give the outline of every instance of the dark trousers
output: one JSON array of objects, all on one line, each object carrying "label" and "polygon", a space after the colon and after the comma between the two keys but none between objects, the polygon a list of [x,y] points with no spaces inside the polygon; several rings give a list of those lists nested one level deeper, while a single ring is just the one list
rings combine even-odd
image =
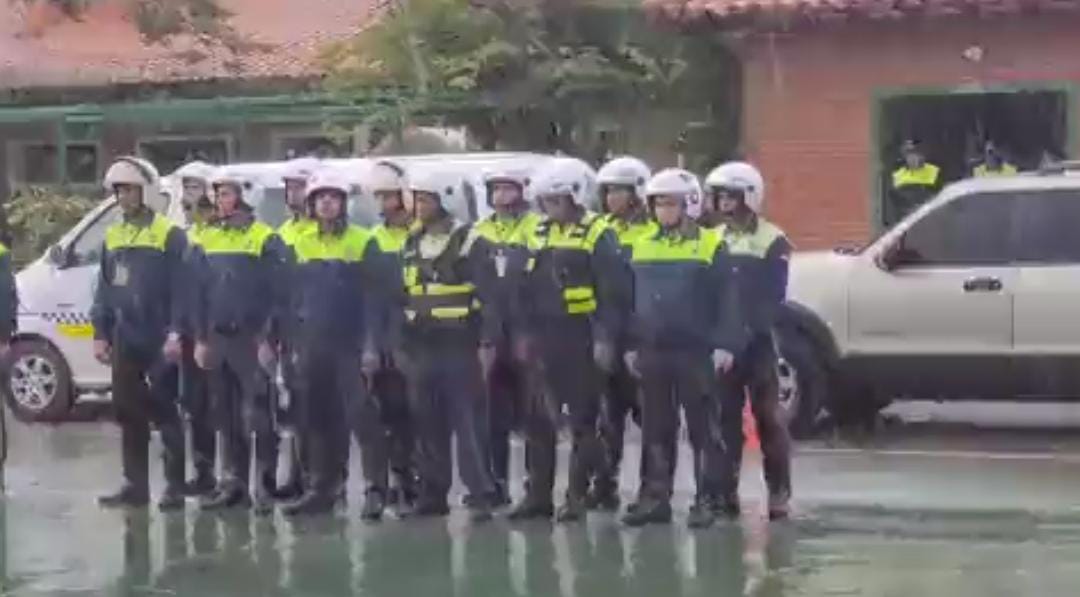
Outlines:
[{"label": "dark trousers", "polygon": [[527,376],[524,365],[520,363],[513,357],[511,345],[507,343],[498,347],[496,360],[487,378],[488,413],[487,430],[487,452],[490,457],[490,467],[494,476],[495,483],[504,491],[509,487],[510,446],[511,432],[516,428],[522,407],[525,401]]},{"label": "dark trousers", "polygon": [[215,472],[216,454],[216,433],[213,421],[213,411],[207,372],[203,370],[194,362],[193,353],[194,342],[186,338],[183,342],[183,356],[180,368],[180,392],[182,409],[186,413],[191,441],[191,457],[197,478],[213,478]]},{"label": "dark trousers", "polygon": [[306,464],[304,483],[308,491],[330,497],[336,496],[342,488],[342,472],[348,465],[350,420],[360,415],[350,405],[368,400],[362,383],[358,355],[346,350],[335,350],[329,347],[305,347],[299,350],[296,371],[300,399],[297,403],[298,424],[303,445],[301,450]]},{"label": "dark trousers", "polygon": [[122,437],[122,458],[123,474],[127,485],[143,495],[149,495],[149,447],[151,424],[159,431],[163,446],[163,460],[166,483],[172,488],[181,489],[185,482],[185,443],[182,424],[176,400],[178,385],[177,367],[164,361],[156,351],[149,354],[145,351],[135,350],[118,343],[113,345],[112,377],[113,381],[112,397]]},{"label": "dark trousers", "polygon": [[547,325],[536,334],[537,359],[528,398],[526,417],[526,467],[528,472],[527,491],[529,497],[538,501],[551,501],[557,462],[556,451],[559,424],[563,407],[568,409],[572,440],[567,498],[582,499],[586,496],[592,474],[599,464],[601,453],[596,427],[599,411],[599,378],[593,361],[591,331],[588,320],[581,318]]},{"label": "dark trousers", "polygon": [[[640,426],[642,417],[638,384],[619,357],[614,372],[604,376],[604,388],[601,405],[599,427],[599,435],[604,456],[594,478],[594,490],[599,494],[612,494],[618,491],[619,477],[624,448],[624,440],[627,416],[631,416]],[[646,459],[642,457],[640,463],[640,478],[644,480]],[[622,355],[623,351],[616,353]]]},{"label": "dark trousers", "polygon": [[762,451],[764,475],[770,496],[784,498],[791,497],[791,437],[781,415],[776,365],[777,357],[771,335],[762,335],[753,340],[744,354],[736,356],[733,370],[720,378],[720,390],[722,409],[722,427],[725,451],[716,468],[719,484],[717,489],[718,497],[729,500],[737,500],[743,446],[743,407],[749,394],[751,409],[756,423]]},{"label": "dark trousers", "polygon": [[215,409],[214,418],[223,443],[224,476],[230,481],[247,488],[251,479],[252,435],[255,437],[256,480],[264,486],[271,485],[276,474],[278,439],[273,428],[268,375],[259,364],[256,340],[249,335],[241,334],[236,336],[212,335],[210,339],[211,363],[209,378]]},{"label": "dark trousers", "polygon": [[[289,428],[293,435],[291,450],[287,455],[289,462],[289,477],[286,484],[303,483],[302,479],[307,473],[307,464],[304,449],[305,444],[302,426],[300,422],[300,404],[302,404],[302,384],[298,383],[297,364],[297,353],[289,346],[284,343],[281,348],[279,373],[283,387],[275,393],[276,429]],[[278,379],[273,379],[274,384],[278,385]]]},{"label": "dark trousers", "polygon": [[422,332],[409,339],[400,355],[395,355],[395,359],[408,381],[409,401],[416,433],[416,459],[423,497],[439,501],[445,499],[451,487],[454,460],[451,449],[451,435],[456,437],[457,462],[460,476],[470,494],[478,496],[490,495],[494,488],[486,454],[483,450],[486,409],[480,365],[477,354],[478,344],[473,334],[463,332],[459,338],[442,333],[439,338],[427,338]]},{"label": "dark trousers", "polygon": [[648,459],[647,476],[643,485],[643,498],[659,502],[669,502],[672,495],[677,461],[677,442],[680,425],[680,408],[684,412],[693,456],[694,477],[699,497],[703,497],[710,484],[707,465],[720,456],[722,448],[720,428],[720,404],[716,394],[715,374],[707,351],[644,349],[639,354],[639,366],[642,375],[643,409],[643,455]]},{"label": "dark trousers", "polygon": [[406,379],[389,355],[384,355],[382,368],[372,376],[370,397],[356,409],[353,428],[357,443],[361,446],[361,455],[366,482],[370,489],[387,490],[389,481],[389,473],[393,473],[400,487],[411,487],[416,474],[413,458],[415,444],[412,418],[409,407]]}]

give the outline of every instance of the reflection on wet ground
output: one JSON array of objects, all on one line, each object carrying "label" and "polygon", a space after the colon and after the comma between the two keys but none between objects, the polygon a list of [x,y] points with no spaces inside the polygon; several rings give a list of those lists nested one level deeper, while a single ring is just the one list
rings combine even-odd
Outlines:
[{"label": "reflection on wet ground", "polygon": [[[1007,439],[993,451],[946,449],[920,450],[921,440],[904,443],[898,450],[809,447],[797,458],[798,517],[786,523],[766,523],[760,516],[760,492],[754,489],[755,464],[750,463],[744,519],[700,532],[689,532],[680,518],[672,526],[632,530],[621,527],[613,515],[594,515],[586,525],[509,524],[502,518],[484,526],[471,526],[459,511],[448,520],[390,520],[375,526],[359,521],[357,498],[338,516],[295,521],[282,518],[256,519],[243,513],[203,514],[192,505],[180,514],[101,512],[92,499],[115,482],[117,461],[115,430],[100,423],[16,429],[6,497],[0,504],[0,583],[4,595],[149,595],[580,596],[752,596],[827,595],[984,597],[1000,595],[1073,596],[1080,584],[1080,468],[1072,447],[1040,451],[1025,438],[1024,453],[1010,453]],[[688,479],[680,478],[678,504],[686,512]]]}]

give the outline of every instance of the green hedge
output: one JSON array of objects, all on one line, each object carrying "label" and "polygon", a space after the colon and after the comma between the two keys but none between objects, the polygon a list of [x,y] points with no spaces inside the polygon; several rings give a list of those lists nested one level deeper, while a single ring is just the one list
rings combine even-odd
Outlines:
[{"label": "green hedge", "polygon": [[16,192],[4,207],[7,224],[7,234],[15,265],[20,267],[35,259],[44,252],[97,204],[97,200],[59,188],[47,187],[29,187]]}]

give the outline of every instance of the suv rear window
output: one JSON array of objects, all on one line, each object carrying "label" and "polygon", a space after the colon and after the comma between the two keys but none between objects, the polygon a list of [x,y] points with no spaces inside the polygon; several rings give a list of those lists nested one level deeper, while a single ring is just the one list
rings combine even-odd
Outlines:
[{"label": "suv rear window", "polygon": [[1018,241],[1017,250],[1017,261],[1030,264],[1080,263],[1080,190],[1063,189],[1048,191],[1030,192],[1018,195],[1014,223]]}]

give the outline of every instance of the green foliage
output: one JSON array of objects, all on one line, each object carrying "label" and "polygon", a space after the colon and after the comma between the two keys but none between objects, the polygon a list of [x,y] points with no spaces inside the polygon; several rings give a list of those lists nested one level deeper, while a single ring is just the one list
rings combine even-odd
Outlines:
[{"label": "green foliage", "polygon": [[650,29],[636,6],[529,0],[401,0],[377,21],[350,39],[329,47],[323,57],[328,72],[327,89],[350,101],[370,96],[373,89],[395,89],[394,101],[372,118],[382,127],[398,131],[414,121],[437,114],[468,126],[478,136],[528,139],[534,148],[542,138],[549,149],[574,150],[574,128],[597,114],[609,117],[641,107],[698,107],[708,114],[729,112],[727,89],[735,61],[723,59],[731,53],[705,36],[692,37]]},{"label": "green foliage", "polygon": [[[233,14],[221,6],[218,0],[124,0],[132,20],[147,43],[165,43],[177,36],[190,36],[202,47],[221,47],[235,54],[259,48],[250,42],[233,28],[230,21]],[[92,0],[10,0],[27,4],[47,2],[58,8],[68,18],[79,20]],[[200,53],[195,59],[202,59]]]},{"label": "green foliage", "polygon": [[56,188],[40,187],[30,187],[20,191],[4,205],[14,262],[18,265],[25,264],[41,255],[88,212],[95,206],[96,202],[86,197],[72,194]]}]

